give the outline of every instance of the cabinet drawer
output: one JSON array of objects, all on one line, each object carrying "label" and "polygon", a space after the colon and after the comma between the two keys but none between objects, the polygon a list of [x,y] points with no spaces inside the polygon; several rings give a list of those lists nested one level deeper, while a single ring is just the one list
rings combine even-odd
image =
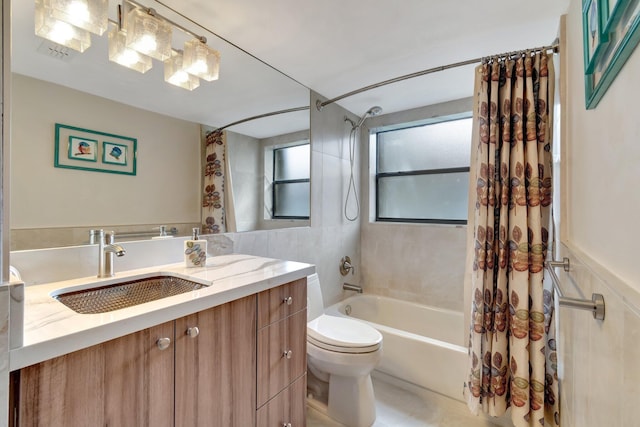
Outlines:
[{"label": "cabinet drawer", "polygon": [[261,406],[295,380],[306,372],[306,310],[301,310],[294,315],[259,330],[258,335],[257,352],[258,356],[257,365],[257,381],[258,385],[257,396],[257,407]]},{"label": "cabinet drawer", "polygon": [[281,427],[290,423],[292,427],[304,427],[306,424],[306,401],[305,397],[306,387],[306,374],[297,380],[287,388],[282,391],[266,404],[257,410],[256,423],[256,427]]},{"label": "cabinet drawer", "polygon": [[306,277],[269,290],[264,291],[258,294],[258,329],[278,321],[301,310],[307,306],[307,296]]}]

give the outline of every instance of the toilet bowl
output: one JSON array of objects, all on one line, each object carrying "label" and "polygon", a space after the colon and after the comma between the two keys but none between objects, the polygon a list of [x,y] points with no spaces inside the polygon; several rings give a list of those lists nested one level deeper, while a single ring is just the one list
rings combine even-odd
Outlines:
[{"label": "toilet bowl", "polygon": [[375,399],[370,374],[373,369],[379,364],[382,350],[382,336],[376,329],[362,322],[353,319],[324,314],[322,295],[318,275],[308,276],[308,306],[307,341],[308,368],[311,373],[309,384],[310,394],[317,393],[321,383],[328,384],[326,410],[328,416],[349,427],[370,427],[375,420]]}]

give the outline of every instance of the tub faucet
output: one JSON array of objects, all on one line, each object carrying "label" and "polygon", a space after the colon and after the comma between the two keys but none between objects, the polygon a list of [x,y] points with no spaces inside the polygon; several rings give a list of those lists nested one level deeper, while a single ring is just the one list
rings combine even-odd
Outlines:
[{"label": "tub faucet", "polygon": [[114,253],[117,257],[121,257],[125,255],[126,251],[122,246],[114,243],[115,233],[111,231],[105,233],[104,230],[98,230],[98,272],[97,277],[100,278],[110,277],[114,276],[113,265],[113,257]]},{"label": "tub faucet", "polygon": [[343,289],[345,290],[354,291],[358,293],[363,293],[363,290],[361,286],[347,283],[343,283]]}]

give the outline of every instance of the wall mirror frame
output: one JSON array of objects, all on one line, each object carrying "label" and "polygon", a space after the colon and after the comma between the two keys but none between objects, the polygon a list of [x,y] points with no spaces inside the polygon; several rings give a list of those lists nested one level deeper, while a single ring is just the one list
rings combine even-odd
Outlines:
[{"label": "wall mirror frame", "polygon": [[[207,38],[207,44],[220,52],[220,78],[213,82],[202,81],[199,88],[189,92],[164,82],[163,63],[155,60],[151,69],[143,74],[123,67],[108,60],[108,36],[91,35],[91,47],[82,53],[67,49],[36,36],[34,32],[34,0],[11,0],[12,11],[11,102],[11,250],[57,247],[89,243],[89,228],[112,228],[132,239],[160,237],[160,226],[165,224],[167,233],[182,236],[190,234],[191,226],[200,226],[203,200],[202,172],[206,162],[203,145],[203,131],[266,113],[309,105],[310,95],[307,88],[170,9],[149,0],[140,1],[156,9],[161,16]],[[264,193],[267,186],[260,156],[273,141],[309,138],[309,112],[305,110],[256,119],[227,128],[228,154],[235,199],[235,212],[242,217],[234,231],[309,225],[309,221],[264,221]],[[135,138],[137,142],[137,174],[133,176],[54,168],[54,131],[55,123]],[[172,45],[178,51],[191,35],[174,30]],[[109,19],[116,22],[118,0],[109,0]],[[251,186],[251,195],[241,194]]]}]

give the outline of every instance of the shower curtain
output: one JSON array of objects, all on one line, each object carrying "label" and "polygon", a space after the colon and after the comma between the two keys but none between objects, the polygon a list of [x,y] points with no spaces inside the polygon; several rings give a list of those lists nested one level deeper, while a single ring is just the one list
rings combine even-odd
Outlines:
[{"label": "shower curtain", "polygon": [[476,414],[481,411],[492,416],[501,416],[511,406],[511,418],[515,426],[560,426],[553,314],[553,294],[543,281],[545,260],[549,243],[551,189],[551,147],[554,82],[552,56],[545,53],[522,52],[514,57],[490,59],[476,68],[476,75],[471,173],[467,276],[471,281],[471,317],[469,347],[469,375],[464,391],[469,408]]},{"label": "shower curtain", "polygon": [[[230,188],[230,183],[225,183],[225,177],[229,177],[229,168],[226,159],[226,133],[223,131],[214,130],[206,133],[205,140],[205,157],[203,191],[202,216],[202,234],[213,234],[224,233],[228,231],[228,209],[233,207],[232,195],[230,191],[225,191],[225,184]],[[234,221],[230,226],[235,227]]]}]

